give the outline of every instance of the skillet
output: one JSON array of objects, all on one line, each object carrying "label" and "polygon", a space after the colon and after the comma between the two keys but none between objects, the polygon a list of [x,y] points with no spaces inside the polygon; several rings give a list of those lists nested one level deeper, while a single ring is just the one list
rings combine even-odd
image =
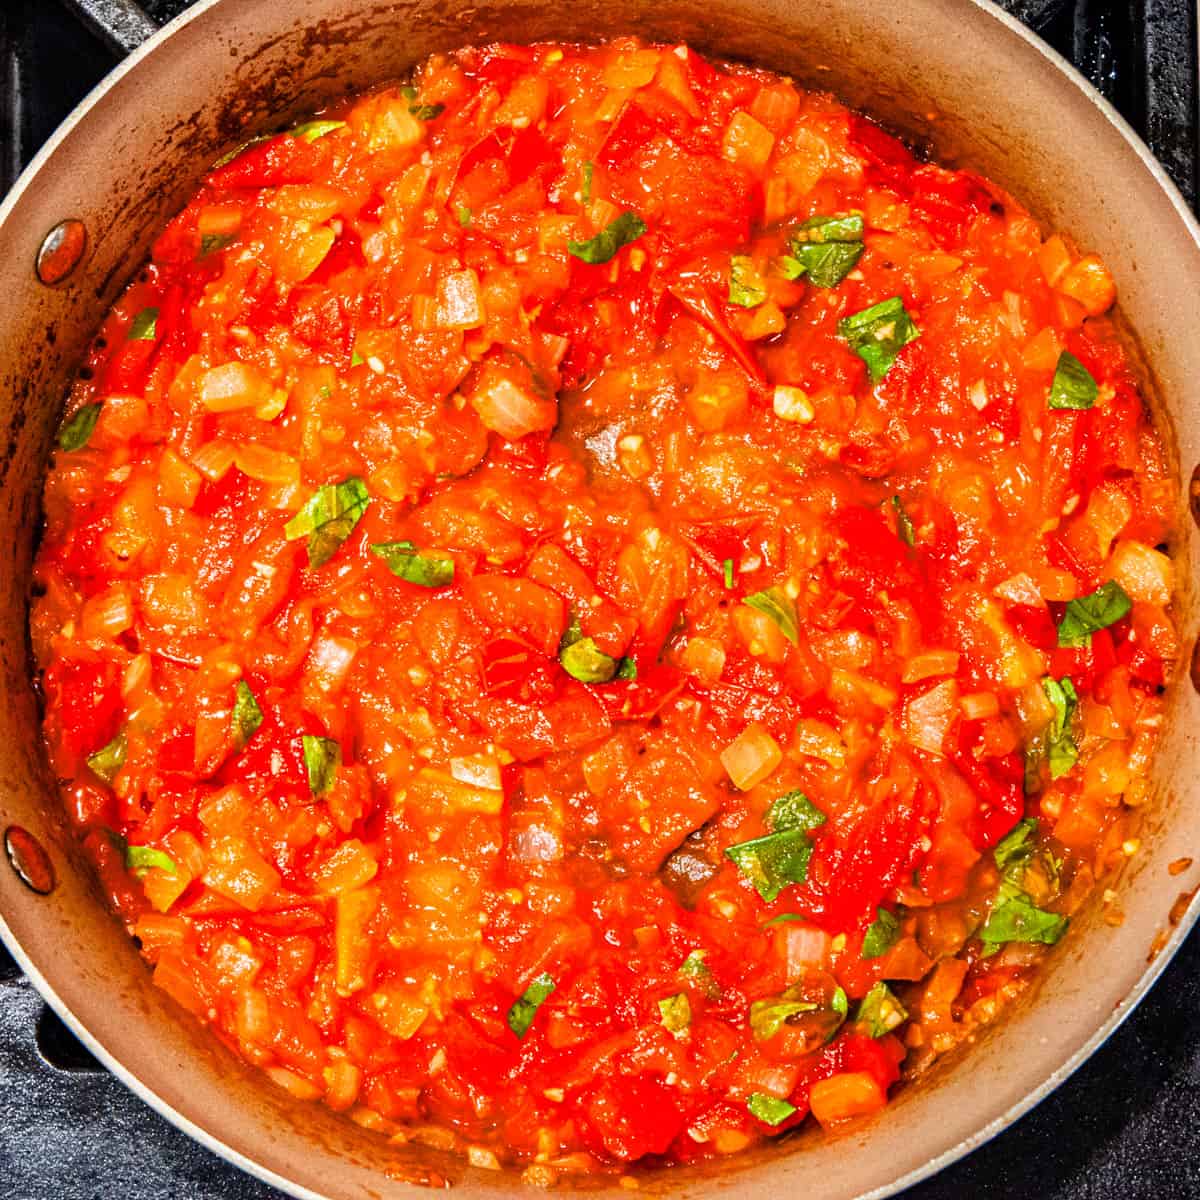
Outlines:
[{"label": "skillet", "polygon": [[[1200,458],[1200,413],[1192,384],[1200,375],[1200,342],[1179,326],[1200,284],[1200,231],[1157,165],[1115,114],[1062,61],[983,0],[910,0],[892,7],[837,0],[594,0],[537,5],[519,0],[289,0],[203,0],[138,50],[66,121],[0,208],[0,548],[9,566],[0,576],[0,662],[6,702],[0,714],[0,825],[25,829],[46,852],[57,882],[41,896],[0,863],[0,931],[23,967],[83,1042],[144,1099],[211,1149],[297,1197],[357,1198],[410,1195],[411,1184],[455,1181],[466,1198],[534,1193],[513,1176],[478,1170],[428,1148],[393,1146],[316,1106],[299,1105],[223,1050],[157,991],[123,930],[108,914],[64,827],[40,753],[24,630],[42,473],[67,380],[99,320],[143,259],[154,234],[188,197],[207,164],[240,140],[381,79],[397,76],[429,52],[477,40],[592,39],[629,31],[786,71],[929,145],[940,161],[977,168],[1020,197],[1037,216],[1103,256],[1117,278],[1122,315],[1178,476],[1179,623],[1189,661],[1197,630],[1195,539],[1186,483]],[[965,1063],[944,1062],[889,1106],[884,1117],[823,1141],[800,1137],[728,1161],[642,1178],[644,1192],[675,1196],[803,1194],[841,1200],[889,1195],[975,1147],[1038,1101],[1094,1050],[1139,1000],[1199,914],[1200,864],[1172,877],[1168,865],[1191,856],[1200,819],[1199,701],[1185,662],[1176,674],[1142,828],[1142,850],[1115,888],[1123,923],[1110,927],[1099,911],[1086,912],[1048,964],[1040,987],[973,1047]],[[49,266],[61,268],[82,248],[76,268],[53,287],[40,282],[33,268],[46,233],[67,218],[81,222],[85,240],[63,239]],[[151,27],[126,0],[102,0],[124,10],[123,39],[130,50]],[[38,852],[25,844],[26,873],[38,884]]]}]

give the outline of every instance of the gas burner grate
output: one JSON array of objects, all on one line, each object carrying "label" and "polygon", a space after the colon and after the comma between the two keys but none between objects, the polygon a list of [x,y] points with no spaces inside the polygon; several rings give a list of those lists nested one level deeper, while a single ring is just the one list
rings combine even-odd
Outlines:
[{"label": "gas burner grate", "polygon": [[[1200,968],[1199,932],[1189,940],[1135,1014],[1074,1077],[1013,1128],[935,1178],[907,1192],[902,1200],[1026,1200],[1198,1195],[1196,1164],[1200,1159]],[[278,1193],[224,1163],[164,1122],[109,1075],[40,999],[11,956],[0,946],[0,1165],[4,1166],[0,1194],[23,1200],[282,1200]],[[1188,0],[1007,0],[1001,5],[1071,60],[1142,135],[1191,204],[1197,203],[1197,6]],[[115,65],[118,34],[98,38],[96,31],[128,7],[128,0],[67,0],[66,8],[36,0],[4,0],[0,5],[0,195],[75,104]],[[147,0],[143,9],[160,24],[187,9],[189,0]],[[87,23],[66,11],[68,6],[88,12]]]}]

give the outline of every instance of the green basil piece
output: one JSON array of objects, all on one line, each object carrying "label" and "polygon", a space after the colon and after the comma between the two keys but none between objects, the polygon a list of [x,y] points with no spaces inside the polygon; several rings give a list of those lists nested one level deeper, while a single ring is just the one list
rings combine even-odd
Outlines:
[{"label": "green basil piece", "polygon": [[1079,359],[1068,351],[1063,351],[1058,359],[1047,403],[1049,408],[1060,410],[1087,410],[1093,407],[1099,394],[1096,381]]},{"label": "green basil piece", "polygon": [[896,515],[898,533],[902,541],[910,547],[915,546],[915,532],[913,524],[905,510],[901,498],[897,495],[893,495],[890,501]]},{"label": "green basil piece", "polygon": [[341,751],[339,743],[334,739],[311,735],[302,735],[303,755],[311,794],[315,798],[322,796],[334,785],[341,762]]},{"label": "green basil piece", "polygon": [[796,645],[798,638],[798,627],[795,606],[792,600],[779,587],[772,587],[743,598],[743,603],[770,617],[789,641]]},{"label": "green basil piece", "polygon": [[111,741],[87,757],[87,764],[94,774],[111,786],[126,759],[127,745],[125,733],[120,731]]},{"label": "green basil piece", "polygon": [[768,297],[761,278],[754,267],[753,260],[747,255],[733,255],[731,262],[728,291],[728,302],[744,308],[754,308],[764,303]]},{"label": "green basil piece", "polygon": [[458,205],[456,211],[457,221],[461,227],[466,228],[470,226],[472,221],[473,215],[471,209],[463,205]]},{"label": "green basil piece", "polygon": [[840,985],[837,986],[831,999],[830,1006],[833,1012],[845,1019],[848,1014],[848,998],[844,989]]},{"label": "green basil piece", "polygon": [[409,112],[417,119],[426,122],[434,120],[444,112],[445,106],[442,102],[432,104],[418,104],[410,105]]},{"label": "green basil piece", "polygon": [[82,449],[93,434],[102,406],[99,402],[83,406],[61,425],[57,437],[58,445],[63,451],[72,452]]},{"label": "green basil piece", "polygon": [[539,1008],[555,989],[556,985],[552,977],[544,971],[529,984],[522,995],[510,1008],[507,1015],[507,1023],[512,1032],[521,1040],[527,1033]]},{"label": "green basil piece", "polygon": [[245,746],[263,722],[263,713],[249,685],[243,680],[238,680],[235,690],[235,702],[232,714],[233,731],[235,744],[240,748]]},{"label": "green basil piece", "polygon": [[1089,595],[1069,601],[1057,629],[1057,645],[1062,648],[1089,645],[1092,633],[1111,626],[1128,614],[1132,606],[1131,599],[1116,581],[1109,581]]},{"label": "green basil piece", "polygon": [[747,1101],[747,1109],[756,1119],[769,1126],[777,1126],[790,1117],[798,1110],[787,1101],[762,1093],[752,1093]]},{"label": "green basil piece", "polygon": [[778,276],[788,280],[793,281],[803,276],[807,268],[802,260],[791,255],[785,254],[775,259],[772,265],[774,271]]},{"label": "green basil piece", "polygon": [[800,253],[795,256],[805,267],[808,280],[815,286],[822,288],[835,288],[856,266],[864,251],[862,242],[854,243],[831,242],[823,245],[812,244],[803,246]]},{"label": "green basil piece", "polygon": [[691,1020],[691,1011],[690,1002],[686,993],[681,992],[672,996],[658,1000],[657,1003],[660,1014],[660,1022],[671,1034],[680,1034],[689,1027]]},{"label": "green basil piece", "polygon": [[901,930],[900,923],[896,916],[880,906],[875,919],[866,931],[860,954],[860,959],[869,960],[880,957],[889,951],[899,938]]},{"label": "green basil piece", "polygon": [[865,363],[873,384],[877,384],[884,378],[901,349],[920,336],[920,332],[905,308],[901,297],[894,296],[839,321],[838,332]]},{"label": "green basil piece", "polygon": [[723,560],[723,579],[725,590],[731,590],[735,587],[734,566],[734,562],[732,558]]},{"label": "green basil piece", "polygon": [[592,198],[592,194],[594,170],[594,163],[591,161],[585,161],[582,168],[581,200],[583,204],[589,204]]},{"label": "green basil piece", "polygon": [[862,243],[865,231],[864,215],[856,210],[847,214],[828,216],[815,216],[805,221],[797,232],[792,235],[793,242],[803,244]]},{"label": "green basil piece", "polygon": [[198,259],[204,259],[232,244],[238,238],[236,233],[213,233],[201,235]]},{"label": "green basil piece", "polygon": [[173,876],[178,874],[177,865],[166,853],[149,846],[127,844],[124,851],[125,865],[141,877],[151,868],[158,868]]},{"label": "green basil piece", "polygon": [[801,914],[791,913],[782,913],[770,919],[763,924],[764,928],[770,927],[779,924],[795,922],[805,922],[809,918]]},{"label": "green basil piece", "polygon": [[357,350],[356,348],[352,350],[350,366],[353,367],[365,364],[365,360]]},{"label": "green basil piece", "polygon": [[854,1018],[855,1023],[865,1025],[872,1038],[880,1038],[898,1028],[908,1018],[908,1013],[885,983],[878,981],[860,1002]]},{"label": "green basil piece", "polygon": [[1007,876],[1014,870],[1019,869],[1022,874],[1025,866],[1034,852],[1033,840],[1038,828],[1037,818],[1024,818],[994,847],[993,855],[997,868]]},{"label": "green basil piece", "polygon": [[412,584],[431,589],[446,586],[453,582],[455,575],[455,565],[453,560],[419,553],[412,542],[404,540],[395,542],[371,544],[370,551],[384,560],[392,574]]},{"label": "green basil piece", "polygon": [[560,654],[560,662],[569,675],[582,682],[595,684],[610,682],[616,674],[618,664],[616,660],[600,651],[593,639],[589,637],[581,636],[565,647]]},{"label": "green basil piece", "polygon": [[148,307],[138,312],[131,322],[127,336],[127,340],[131,341],[142,340],[154,340],[156,336],[156,325],[160,311],[158,307]]},{"label": "green basil piece", "polygon": [[292,137],[311,143],[346,125],[346,121],[318,119],[300,124],[289,131]]},{"label": "green basil piece", "polygon": [[728,847],[724,853],[752,883],[764,901],[773,902],[785,886],[805,882],[813,846],[806,832],[799,829],[784,830]]},{"label": "green basil piece", "polygon": [[756,1000],[749,1007],[749,1022],[752,1033],[756,1041],[767,1041],[778,1033],[791,1017],[817,1011],[818,1005],[814,1002],[802,1000],[785,992],[782,996]]},{"label": "green basil piece", "polygon": [[1010,884],[1004,884],[979,936],[984,946],[984,957],[989,956],[997,951],[1000,945],[1012,942],[1026,943],[1055,944],[1063,935],[1069,924],[1069,918],[1037,908],[1027,894]]},{"label": "green basil piece", "polygon": [[599,264],[608,262],[625,246],[635,241],[647,232],[647,227],[643,220],[632,210],[622,213],[600,232],[584,242],[568,241],[567,250],[577,259],[590,264]]},{"label": "green basil piece", "polygon": [[809,834],[826,822],[825,814],[813,804],[802,790],[797,789],[784,794],[774,800],[766,814],[765,821],[768,829],[772,832],[791,830],[800,830]]},{"label": "green basil piece", "polygon": [[1070,722],[1078,701],[1077,693],[1069,676],[1057,681],[1047,676],[1042,682],[1044,691],[1054,708],[1055,715],[1046,733],[1046,753],[1052,779],[1057,779],[1068,773],[1078,760],[1078,749],[1072,734]]},{"label": "green basil piece", "polygon": [[351,476],[339,483],[321,486],[284,528],[285,537],[290,540],[308,537],[307,553],[310,565],[316,569],[330,560],[341,545],[351,534],[370,502],[370,497],[364,482],[356,476]]},{"label": "green basil piece", "polygon": [[630,681],[638,679],[638,668],[635,660],[627,656],[621,658],[617,666],[615,677],[617,679]]}]

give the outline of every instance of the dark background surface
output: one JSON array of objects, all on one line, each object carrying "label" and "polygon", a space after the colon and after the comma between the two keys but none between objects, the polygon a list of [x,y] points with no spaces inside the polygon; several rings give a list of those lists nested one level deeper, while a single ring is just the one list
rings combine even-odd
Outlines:
[{"label": "dark background surface", "polygon": [[[1072,1078],[1030,1114],[966,1159],[904,1194],[903,1200],[1180,1200],[1200,1196],[1200,936],[1194,933],[1136,1013]],[[0,1197],[16,1200],[279,1200],[279,1194],[214,1157],[167,1124],[99,1067],[46,1007],[0,947]],[[1143,135],[1190,201],[1196,202],[1196,12],[1194,0],[1008,0],[1003,4],[1073,60]],[[61,120],[115,62],[115,56],[61,7],[47,0],[0,0],[0,192]],[[164,20],[187,8],[187,0],[153,0],[144,7]]]}]

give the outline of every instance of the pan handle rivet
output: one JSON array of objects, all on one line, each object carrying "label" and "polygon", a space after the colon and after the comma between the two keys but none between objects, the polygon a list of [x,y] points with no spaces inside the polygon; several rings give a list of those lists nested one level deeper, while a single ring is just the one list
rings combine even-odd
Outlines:
[{"label": "pan handle rivet", "polygon": [[80,220],[67,219],[54,226],[44,238],[38,252],[36,262],[36,273],[39,280],[49,286],[64,282],[74,271],[83,258],[88,242],[86,227]]},{"label": "pan handle rivet", "polygon": [[55,887],[56,880],[51,858],[36,837],[20,826],[12,825],[5,830],[4,837],[5,850],[10,864],[21,881],[34,892],[43,895],[49,894]]}]

